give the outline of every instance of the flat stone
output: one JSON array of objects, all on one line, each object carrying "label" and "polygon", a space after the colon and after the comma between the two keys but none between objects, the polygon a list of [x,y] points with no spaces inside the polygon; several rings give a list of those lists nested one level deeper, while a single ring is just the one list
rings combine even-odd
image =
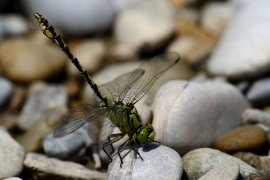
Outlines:
[{"label": "flat stone", "polygon": [[156,95],[153,105],[153,126],[156,130],[156,135],[155,140],[160,141],[160,143],[174,149],[180,154],[184,154],[191,150],[201,147],[212,147],[219,136],[241,125],[241,114],[249,105],[246,100],[237,88],[227,83],[221,82],[211,82],[197,83],[175,80],[167,83],[161,87]]},{"label": "flat stone", "polygon": [[220,150],[226,152],[231,152],[244,151],[257,149],[263,146],[267,141],[267,137],[265,131],[261,128],[255,125],[247,125],[235,129],[226,133],[218,138],[216,142],[215,147]]},{"label": "flat stone", "polygon": [[21,112],[20,117],[18,121],[18,127],[22,130],[26,130],[32,126],[33,124],[39,120],[44,112],[53,107],[58,106],[65,106],[67,102],[67,93],[65,88],[61,85],[47,85],[36,91],[35,92],[30,94],[25,103]]},{"label": "flat stone", "polygon": [[237,180],[240,172],[240,168],[239,164],[235,161],[231,160],[228,160],[218,165],[214,168],[209,171],[204,175],[197,180]]},{"label": "flat stone", "polygon": [[[219,76],[224,76],[228,77],[232,79],[245,79],[259,75],[269,71],[270,67],[270,37],[269,33],[265,29],[270,29],[270,20],[269,22],[270,14],[270,1],[260,0],[255,1],[247,1],[243,7],[239,8],[237,12],[230,23],[227,27],[222,36],[218,44],[212,54],[209,60],[207,65],[207,69],[212,75]],[[250,27],[252,23],[252,29]]]},{"label": "flat stone", "polygon": [[6,130],[1,127],[0,128],[0,175],[0,179],[2,179],[10,177],[19,175],[23,169],[23,162],[25,154],[23,147],[18,143],[10,136]]},{"label": "flat stone", "polygon": [[[239,164],[240,168],[240,174],[239,176],[244,179],[248,179],[249,180],[249,175],[254,174],[256,174],[263,178],[263,175],[257,170],[241,160],[230,155],[220,152],[220,151],[208,148],[201,148],[191,151],[183,156],[183,167],[189,179],[190,180],[196,180],[202,177],[207,173],[211,171],[214,168],[218,168],[218,166],[227,161],[233,161]],[[227,167],[228,170],[232,167]]]},{"label": "flat stone", "polygon": [[125,156],[123,159],[123,164],[121,169],[120,166],[120,159],[117,153],[113,153],[113,161],[109,164],[108,175],[108,179],[112,180],[117,179],[129,179],[136,180],[147,179],[152,180],[161,179],[168,180],[177,179],[181,179],[183,169],[182,168],[182,162],[181,158],[178,153],[171,149],[165,146],[160,145],[146,145],[148,146],[138,148],[138,151],[143,159],[142,161],[136,153],[132,150],[127,149],[121,152],[121,157]]},{"label": "flat stone", "polygon": [[66,180],[78,180],[76,179],[85,180],[93,180],[106,179],[107,176],[106,173],[103,173],[85,168],[85,167],[79,164],[71,162],[67,162],[52,158],[48,158],[45,156],[41,154],[35,153],[27,153],[26,157],[24,161],[24,166],[30,171],[32,176],[33,176],[37,179],[42,180],[48,179],[53,180],[65,179]]}]

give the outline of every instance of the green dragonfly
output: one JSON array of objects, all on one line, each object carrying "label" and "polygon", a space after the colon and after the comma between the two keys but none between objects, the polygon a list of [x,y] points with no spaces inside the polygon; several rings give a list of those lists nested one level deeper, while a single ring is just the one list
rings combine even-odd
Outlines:
[{"label": "green dragonfly", "polygon": [[140,117],[134,105],[136,103],[143,97],[161,75],[176,64],[180,59],[180,55],[174,52],[170,52],[156,56],[153,58],[141,64],[138,68],[133,71],[120,76],[114,80],[105,84],[99,86],[95,83],[87,72],[80,64],[78,60],[71,52],[58,33],[50,23],[41,14],[37,13],[33,16],[35,16],[44,35],[53,41],[56,45],[58,45],[80,72],[94,92],[94,97],[98,104],[96,105],[88,104],[84,104],[73,107],[63,118],[55,130],[53,134],[54,137],[62,137],[76,130],[87,123],[95,123],[102,119],[108,123],[113,127],[118,127],[122,133],[109,135],[108,141],[104,143],[102,147],[104,151],[109,158],[111,163],[112,159],[111,156],[106,152],[105,147],[113,144],[121,139],[126,135],[128,135],[128,140],[118,147],[118,154],[121,162],[119,166],[122,166],[123,161],[119,151],[128,146],[137,153],[142,160],[143,160],[138,151],[132,146],[136,143],[143,145],[158,141],[154,140],[156,132],[150,123],[145,126],[142,125]]}]

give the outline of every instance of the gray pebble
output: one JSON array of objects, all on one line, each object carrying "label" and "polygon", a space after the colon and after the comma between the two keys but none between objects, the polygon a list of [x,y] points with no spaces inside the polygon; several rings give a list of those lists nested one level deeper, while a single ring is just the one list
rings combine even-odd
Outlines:
[{"label": "gray pebble", "polygon": [[13,91],[13,86],[12,84],[8,79],[0,77],[0,90],[1,88],[0,95],[0,106],[2,106],[5,102],[6,104],[6,102],[11,95]]},{"label": "gray pebble", "polygon": [[236,161],[230,160],[229,160],[222,163],[221,163],[214,168],[209,171],[204,175],[197,180],[237,180],[240,171],[240,167],[239,165]]},{"label": "gray pebble", "polygon": [[235,79],[246,79],[269,71],[270,67],[270,34],[265,30],[270,28],[270,20],[269,22],[270,14],[270,1],[264,0],[258,0],[256,1],[248,1],[243,7],[238,9],[237,13],[224,32],[221,38],[219,43],[216,48],[213,52],[211,57],[208,62],[207,68],[210,73],[214,75],[219,75],[224,76]]},{"label": "gray pebble", "polygon": [[191,150],[201,147],[212,147],[219,136],[241,125],[241,114],[249,105],[246,100],[237,88],[227,83],[215,82],[206,82],[198,84],[196,83],[184,81],[175,81],[177,80],[169,82],[162,87],[160,89],[156,95],[153,105],[154,118],[153,119],[153,125],[157,133],[155,139],[165,145],[172,148],[181,154],[184,154]]},{"label": "gray pebble", "polygon": [[270,127],[270,113],[264,112],[258,109],[247,108],[242,114],[242,123],[245,124],[260,123],[265,125],[269,127]]},{"label": "gray pebble", "polygon": [[65,33],[72,35],[84,35],[96,33],[100,33],[100,31],[104,31],[108,29],[112,22],[114,13],[111,5],[109,1],[105,0],[81,0],[79,3],[72,0],[59,0],[56,4],[54,0],[41,1],[43,0],[31,1],[33,0],[28,0],[24,2],[25,12],[27,12],[30,17],[34,20],[33,14],[36,12],[42,13],[49,21],[53,26],[60,29]]},{"label": "gray pebble", "polygon": [[256,105],[269,105],[270,103],[270,78],[264,78],[266,79],[262,79],[255,82],[249,90],[246,95],[250,102],[251,102]]},{"label": "gray pebble", "polygon": [[146,145],[148,146],[138,148],[138,151],[143,159],[142,161],[138,156],[133,150],[129,151],[129,149],[122,151],[121,156],[127,155],[123,159],[123,165],[120,169],[120,159],[117,153],[113,153],[113,161],[109,164],[108,175],[108,179],[112,180],[116,179],[118,180],[123,179],[130,179],[134,180],[145,179],[153,180],[157,179],[170,180],[177,180],[181,179],[183,169],[182,168],[182,162],[181,158],[178,153],[171,149],[165,146],[160,145]]},{"label": "gray pebble", "polygon": [[[240,172],[239,176],[245,179],[249,180],[249,175],[251,174],[255,174],[262,175],[260,172],[241,160],[230,155],[224,153],[220,151],[208,148],[200,148],[202,149],[198,149],[191,151],[184,156],[183,157],[183,167],[189,179],[190,180],[197,180],[208,172],[222,163],[226,161],[234,161],[238,163],[240,167]],[[230,166],[226,168],[230,169]]]},{"label": "gray pebble", "polygon": [[41,89],[29,95],[29,96],[24,105],[20,116],[18,122],[18,127],[22,130],[26,130],[32,126],[33,124],[39,120],[44,112],[50,108],[57,106],[65,106],[67,102],[67,93],[65,87],[61,85],[47,85]]},{"label": "gray pebble", "polygon": [[23,180],[21,178],[15,177],[12,177],[3,179],[4,180]]},{"label": "gray pebble", "polygon": [[10,14],[8,15],[4,15],[6,16],[1,15],[0,18],[0,38],[1,36],[10,35],[21,35],[26,33],[28,29],[27,23],[25,19],[21,16],[16,14]]},{"label": "gray pebble", "polygon": [[23,162],[25,154],[23,147],[12,138],[4,128],[0,127],[0,175],[0,179],[6,178],[19,175],[21,172],[23,168]]},{"label": "gray pebble", "polygon": [[49,158],[44,155],[36,153],[27,153],[26,157],[24,161],[24,165],[32,174],[36,179],[44,179],[57,180],[61,179],[70,180],[93,180],[106,179],[107,176],[106,173],[103,173],[85,168],[85,167],[79,164],[71,162],[67,162],[52,158]]}]

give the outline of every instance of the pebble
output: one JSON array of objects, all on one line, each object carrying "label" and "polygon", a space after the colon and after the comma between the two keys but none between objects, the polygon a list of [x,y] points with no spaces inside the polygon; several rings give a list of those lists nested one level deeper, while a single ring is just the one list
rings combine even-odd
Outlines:
[{"label": "pebble", "polygon": [[224,134],[217,139],[215,146],[218,149],[225,152],[231,152],[244,151],[258,149],[264,145],[267,141],[267,137],[265,131],[261,128],[255,125],[247,125],[235,129]]},{"label": "pebble", "polygon": [[22,130],[26,130],[28,129],[36,123],[41,117],[44,113],[44,112],[53,107],[58,106],[65,106],[67,102],[67,93],[65,88],[61,85],[47,85],[43,87],[41,88],[43,89],[38,90],[33,93],[29,95],[24,105],[19,118],[18,123],[18,127]]},{"label": "pebble", "polygon": [[242,123],[245,124],[260,123],[266,125],[266,126],[270,127],[270,113],[262,111],[258,109],[247,108],[242,114]]},{"label": "pebble", "polygon": [[231,3],[223,2],[211,2],[207,4],[206,5],[202,11],[201,24],[203,29],[208,32],[212,34],[217,36],[221,35],[223,31],[229,23],[233,17],[234,13],[234,8]]},{"label": "pebble", "polygon": [[270,86],[270,78],[265,78],[257,81],[253,84],[247,93],[247,95],[246,95],[249,101],[255,105],[261,106],[270,105]]},{"label": "pebble", "polygon": [[12,177],[3,179],[4,180],[23,180],[21,178],[15,177]]},{"label": "pebble", "polygon": [[0,64],[1,70],[10,80],[21,83],[28,83],[37,80],[42,80],[47,79],[53,77],[61,71],[64,67],[66,60],[65,54],[60,51],[55,47],[39,43],[29,39],[30,38],[15,37],[17,38],[11,38],[1,42],[0,49]]},{"label": "pebble", "polygon": [[24,150],[8,133],[4,128],[0,127],[0,175],[0,179],[2,179],[10,177],[19,175],[23,169],[23,162],[25,154]]},{"label": "pebble", "polygon": [[229,160],[222,163],[221,163],[214,168],[209,171],[204,175],[197,180],[237,180],[240,172],[240,168],[239,164],[235,161],[231,160]]},{"label": "pebble", "polygon": [[[143,1],[135,6],[125,11],[119,13],[115,20],[114,31],[114,38],[117,43],[116,50],[118,46],[127,50],[119,50],[118,53],[125,52],[135,53],[130,55],[132,57],[136,57],[138,53],[142,50],[147,52],[151,52],[158,48],[162,47],[169,38],[173,35],[174,29],[173,14],[173,10],[168,1],[164,0],[150,0],[146,1]],[[121,54],[115,56],[117,56],[120,60],[122,56],[125,60],[129,60],[130,57],[126,57]]]},{"label": "pebble", "polygon": [[[189,179],[190,180],[194,180],[199,179],[199,178],[204,176],[207,172],[209,172],[214,168],[218,168],[218,166],[227,161],[233,162],[231,161],[233,161],[238,163],[240,167],[240,172],[239,176],[244,179],[250,179],[248,178],[250,174],[255,174],[259,175],[263,177],[263,176],[260,172],[241,160],[230,155],[226,154],[214,149],[206,148],[201,148],[191,151],[182,157],[182,161],[183,159],[183,168],[187,175]],[[224,172],[226,168],[228,170],[232,169],[230,167],[225,167]]]},{"label": "pebble", "polygon": [[13,94],[10,101],[8,109],[12,111],[13,112],[19,112],[19,111],[21,108],[26,98],[26,89],[22,86],[15,86],[14,89]]},{"label": "pebble", "polygon": [[11,130],[15,128],[17,124],[18,116],[18,114],[7,110],[8,111],[4,111],[0,113],[0,126],[1,126],[7,130]]},{"label": "pebble", "polygon": [[108,175],[108,180],[121,179],[129,179],[136,180],[147,179],[152,180],[159,179],[168,180],[177,179],[181,179],[183,168],[182,162],[181,158],[178,153],[171,149],[165,146],[159,145],[146,145],[148,146],[138,148],[138,151],[143,159],[143,161],[139,158],[137,154],[132,150],[127,149],[122,151],[121,154],[122,158],[124,155],[122,168],[120,168],[120,159],[117,153],[113,153],[113,161],[109,164]]},{"label": "pebble", "polygon": [[[238,158],[242,160],[248,164],[264,173],[264,174],[266,178],[269,174],[267,173],[270,173],[270,157],[268,156],[259,156],[252,153],[246,152],[238,152],[234,154],[233,155],[233,156]],[[270,178],[269,176],[268,178]]]},{"label": "pebble", "polygon": [[64,106],[56,106],[47,110],[35,124],[29,128],[26,132],[22,134],[17,136],[16,139],[24,148],[27,152],[32,152],[37,151],[42,149],[42,143],[44,138],[56,128],[60,121],[67,111],[67,108]]},{"label": "pebble", "polygon": [[[94,75],[93,78],[96,84],[101,85],[108,82],[113,80],[119,76],[128,72],[130,72],[136,69],[143,61],[136,61],[132,62],[126,62],[124,63],[111,65],[106,67]],[[185,64],[180,62],[170,69],[158,79],[155,83],[150,89],[147,94],[148,94],[151,100],[153,99],[156,93],[161,86],[168,81],[174,79],[190,79],[194,76],[195,72],[192,70]],[[93,97],[93,91],[92,91],[87,83],[86,82],[83,88],[81,98],[80,98],[82,102],[87,103],[94,103],[95,101]],[[142,101],[141,99],[138,103]]]},{"label": "pebble", "polygon": [[153,103],[153,125],[157,132],[155,140],[160,141],[162,144],[172,148],[182,155],[192,150],[201,147],[212,147],[219,136],[241,125],[241,115],[244,109],[249,108],[249,104],[237,88],[227,83],[221,82],[212,82],[196,83],[178,80],[174,80],[167,83],[160,88]]},{"label": "pebble", "polygon": [[[87,72],[91,74],[95,72],[99,69],[100,69],[103,64],[103,61],[106,49],[106,46],[104,42],[100,40],[94,40],[90,39],[92,40],[86,40],[79,44],[74,50],[74,56],[76,56],[79,60],[81,65]],[[71,77],[81,77],[81,73],[78,70],[74,65],[73,63],[68,63],[67,68],[67,74]]]},{"label": "pebble", "polygon": [[71,162],[67,162],[52,158],[49,158],[44,155],[36,153],[27,153],[24,161],[24,165],[31,173],[32,177],[35,177],[35,179],[45,179],[56,180],[60,179],[71,180],[78,180],[76,179],[85,180],[97,180],[106,179],[107,176],[106,173],[103,173],[85,168],[85,167],[79,164]]},{"label": "pebble", "polygon": [[34,20],[37,26],[37,23],[33,16],[35,12],[39,12],[46,17],[53,26],[59,29],[66,34],[73,35],[86,35],[95,33],[99,33],[108,29],[112,22],[114,13],[110,2],[106,0],[84,0],[79,3],[71,0],[61,0],[56,3],[52,0],[42,1],[35,1],[27,0],[24,4],[25,12],[27,12],[28,16]]},{"label": "pebble", "polygon": [[13,86],[11,82],[7,79],[2,77],[0,77],[0,90],[1,88],[0,95],[0,106],[3,106],[7,101],[9,99],[13,92]]},{"label": "pebble", "polygon": [[88,136],[88,123],[72,133],[60,138],[54,138],[52,134],[47,135],[43,142],[43,148],[45,152],[48,156],[60,159],[67,160],[75,160],[83,156],[87,153],[86,150],[93,142]]},{"label": "pebble", "polygon": [[[270,25],[270,20],[269,22],[270,14],[270,1],[262,0],[258,0],[256,1],[248,1],[242,8],[238,9],[238,11],[233,18],[233,19],[227,27],[222,36],[218,44],[212,54],[209,60],[207,65],[207,69],[211,74],[215,76],[219,75],[228,77],[232,79],[247,79],[269,71],[270,67],[270,34],[264,29],[269,29]],[[250,28],[251,22],[252,24],[252,28]]]}]

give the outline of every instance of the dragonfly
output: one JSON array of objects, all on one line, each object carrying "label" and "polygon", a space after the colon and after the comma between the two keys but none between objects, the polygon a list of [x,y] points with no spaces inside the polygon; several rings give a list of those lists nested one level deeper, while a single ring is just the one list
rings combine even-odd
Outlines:
[{"label": "dragonfly", "polygon": [[144,96],[160,76],[162,75],[180,61],[180,55],[175,52],[168,52],[157,56],[141,64],[137,69],[122,75],[107,83],[100,85],[96,84],[85,69],[81,66],[78,60],[71,52],[59,34],[43,15],[36,13],[34,15],[38,22],[40,28],[45,36],[52,40],[53,43],[60,47],[79,71],[94,92],[94,98],[97,102],[97,105],[87,104],[83,104],[75,106],[64,115],[57,128],[54,130],[53,135],[55,138],[62,137],[73,132],[87,123],[95,123],[102,119],[111,125],[111,127],[118,127],[121,133],[116,134],[112,134],[108,137],[108,141],[103,144],[102,149],[112,162],[112,158],[104,148],[110,145],[113,149],[112,144],[120,140],[126,135],[128,135],[128,139],[122,144],[118,148],[117,152],[121,162],[120,167],[122,166],[123,162],[120,152],[124,147],[129,147],[137,153],[139,157],[143,160],[138,151],[134,148],[134,144],[138,144],[145,145],[156,142],[160,143],[154,140],[156,132],[151,124],[142,125],[141,119],[134,105]]}]

